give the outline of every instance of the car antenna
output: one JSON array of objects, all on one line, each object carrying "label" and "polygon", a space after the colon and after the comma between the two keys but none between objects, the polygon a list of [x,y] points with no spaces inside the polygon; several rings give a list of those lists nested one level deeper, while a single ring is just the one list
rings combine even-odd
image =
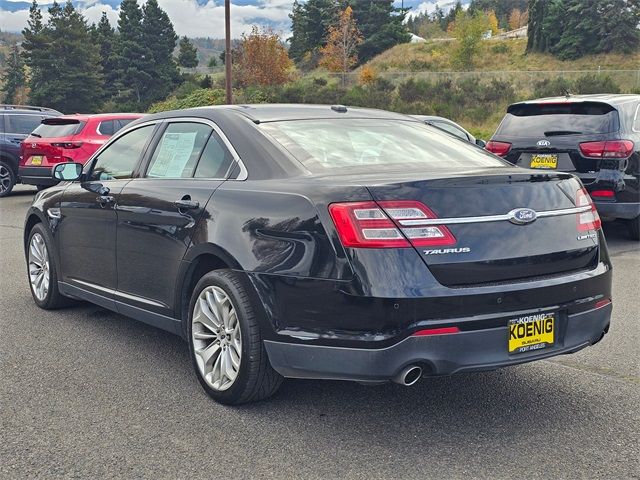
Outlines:
[{"label": "car antenna", "polygon": [[562,88],[562,94],[566,97],[564,98],[569,99],[571,96],[571,92],[570,94],[569,90],[565,87]]}]

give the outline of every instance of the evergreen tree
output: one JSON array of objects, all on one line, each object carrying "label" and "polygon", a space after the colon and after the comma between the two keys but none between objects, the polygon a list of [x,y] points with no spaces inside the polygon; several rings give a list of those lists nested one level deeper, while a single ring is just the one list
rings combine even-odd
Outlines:
[{"label": "evergreen tree", "polygon": [[49,19],[41,34],[46,41],[42,44],[43,52],[50,60],[45,69],[37,74],[47,76],[40,79],[39,83],[32,85],[29,99],[36,104],[46,105],[62,111],[77,112],[93,112],[100,106],[102,98],[102,80],[99,56],[91,40],[87,22],[68,0],[63,8],[55,1],[49,9]]},{"label": "evergreen tree", "polygon": [[601,20],[597,34],[598,40],[597,51],[605,53],[616,51],[628,54],[638,50],[640,46],[640,30],[637,29],[640,24],[640,1],[610,0],[605,0],[600,2],[599,11],[600,9]]},{"label": "evergreen tree", "polygon": [[7,69],[2,78],[4,84],[1,90],[4,94],[3,102],[9,104],[20,103],[19,95],[23,92],[26,85],[26,80],[23,60],[17,45],[14,45],[7,60]]},{"label": "evergreen tree", "polygon": [[292,13],[289,15],[292,22],[292,35],[289,39],[290,44],[289,55],[295,62],[301,62],[308,53],[315,55],[326,43],[329,27],[334,24],[339,12],[339,0],[309,0],[304,3],[300,3],[296,0],[294,3]]},{"label": "evergreen tree", "polygon": [[178,64],[183,67],[188,68],[193,68],[197,67],[198,63],[197,53],[197,49],[193,43],[185,36],[180,39],[179,43],[179,47]]},{"label": "evergreen tree", "polygon": [[178,38],[167,14],[158,4],[158,0],[148,0],[143,7],[142,34],[142,42],[151,52],[151,63],[149,72],[151,76],[147,89],[143,98],[143,105],[145,109],[152,103],[166,98],[180,80],[178,68],[173,56]]},{"label": "evergreen tree", "polygon": [[528,11],[529,9],[528,29],[527,52],[544,52],[548,50],[544,28],[544,24],[547,0],[529,0]]},{"label": "evergreen tree", "polygon": [[364,39],[358,50],[358,57],[361,62],[365,62],[381,52],[390,48],[395,45],[408,42],[411,38],[409,33],[403,24],[406,12],[399,8],[394,7],[393,0],[346,0],[352,8],[356,23]]},{"label": "evergreen tree", "polygon": [[117,94],[117,81],[116,64],[114,56],[114,48],[116,40],[116,34],[115,30],[111,25],[105,13],[103,12],[100,20],[97,25],[92,27],[91,31],[94,44],[98,46],[100,57],[100,62],[102,67],[104,79],[104,101],[108,100]]},{"label": "evergreen tree", "polygon": [[152,72],[153,53],[146,42],[147,38],[143,35],[142,18],[142,12],[136,0],[123,0],[120,6],[120,11],[118,23],[118,34],[114,50],[114,58],[116,70],[118,93],[115,100],[122,110],[143,110],[147,103],[146,93],[150,88],[152,75],[148,72]]},{"label": "evergreen tree", "polygon": [[28,85],[31,91],[37,93],[46,81],[47,77],[47,71],[52,62],[47,53],[47,49],[48,41],[42,19],[42,14],[36,1],[34,0],[29,10],[29,16],[27,26],[22,32],[24,39],[22,43],[23,55],[25,62],[29,67]]}]

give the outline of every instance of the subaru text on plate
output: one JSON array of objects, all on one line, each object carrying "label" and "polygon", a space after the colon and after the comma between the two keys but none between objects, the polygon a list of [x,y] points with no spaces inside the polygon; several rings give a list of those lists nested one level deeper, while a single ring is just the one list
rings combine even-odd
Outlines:
[{"label": "subaru text on plate", "polygon": [[65,182],[38,193],[27,215],[24,241],[31,289],[36,304],[45,309],[60,307],[72,298],[86,300],[182,336],[188,341],[196,375],[207,393],[220,402],[234,404],[267,398],[277,390],[283,377],[349,380],[374,383],[391,380],[409,386],[423,376],[492,369],[576,351],[599,341],[608,329],[611,312],[611,265],[597,212],[578,179],[568,173],[523,169],[412,118],[388,112],[338,106],[262,105],[203,108],[153,114],[131,124],[116,135],[84,165],[70,163],[54,166],[54,175]]}]

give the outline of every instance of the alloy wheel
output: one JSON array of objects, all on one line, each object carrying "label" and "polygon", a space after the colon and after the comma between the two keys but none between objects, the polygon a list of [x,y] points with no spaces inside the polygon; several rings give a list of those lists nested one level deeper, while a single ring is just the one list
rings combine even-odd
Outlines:
[{"label": "alloy wheel", "polygon": [[238,376],[242,355],[241,329],[236,310],[230,298],[223,289],[216,286],[208,286],[200,294],[195,304],[192,319],[192,339],[195,357],[200,373],[208,385],[215,390],[222,391],[226,390],[232,386]]},{"label": "alloy wheel", "polygon": [[10,189],[12,180],[10,171],[4,166],[0,164],[0,194]]},{"label": "alloy wheel", "polygon": [[44,301],[49,290],[50,282],[50,266],[47,248],[43,236],[39,233],[35,233],[31,238],[29,245],[28,262],[29,278],[33,293],[39,301]]}]

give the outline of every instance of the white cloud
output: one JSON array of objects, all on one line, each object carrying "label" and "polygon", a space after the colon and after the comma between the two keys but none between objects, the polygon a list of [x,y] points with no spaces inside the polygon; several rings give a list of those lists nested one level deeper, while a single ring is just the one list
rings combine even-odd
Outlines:
[{"label": "white cloud", "polygon": [[[195,0],[159,0],[160,6],[166,11],[174,25],[177,34],[181,36],[224,38],[224,2],[220,0],[209,0],[205,5],[198,5]],[[231,28],[233,37],[237,38],[251,30],[252,25],[268,25],[287,36],[290,21],[288,16],[291,11],[292,0],[257,0],[255,5],[231,5]],[[119,10],[107,5],[102,4],[97,0],[86,0],[79,8],[89,23],[96,23],[100,18],[102,12],[106,12],[111,24],[116,26]],[[0,10],[0,30],[11,31],[21,31],[27,24],[28,10],[23,10],[16,12],[11,12]],[[46,10],[43,8],[43,14],[46,18]]]}]

